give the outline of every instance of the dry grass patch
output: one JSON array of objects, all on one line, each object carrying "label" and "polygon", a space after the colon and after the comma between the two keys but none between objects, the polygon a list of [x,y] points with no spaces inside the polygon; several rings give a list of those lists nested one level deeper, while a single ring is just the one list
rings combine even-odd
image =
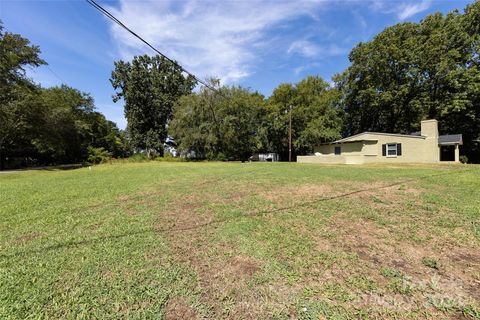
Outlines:
[{"label": "dry grass patch", "polygon": [[150,164],[101,166],[93,172],[82,170],[61,173],[23,174],[2,181],[0,195],[6,195],[3,208],[1,269],[0,274],[0,318],[12,319],[45,318],[121,318],[154,319],[164,315],[167,319],[437,319],[480,318],[480,277],[479,198],[479,173],[434,166],[325,166],[290,164],[185,163],[181,164],[149,163]]},{"label": "dry grass patch", "polygon": [[190,307],[185,298],[180,297],[176,297],[171,299],[170,299],[166,305],[165,312],[165,320],[193,319],[198,319],[197,315],[194,309]]},{"label": "dry grass patch", "polygon": [[15,242],[20,243],[26,243],[38,238],[39,237],[42,235],[38,232],[32,232],[30,233],[24,234],[20,236],[15,239]]},{"label": "dry grass patch", "polygon": [[287,202],[291,202],[291,200],[299,200],[299,199],[307,201],[309,200],[322,198],[329,197],[339,194],[339,190],[335,190],[332,185],[322,184],[305,184],[303,185],[274,187],[270,189],[262,191],[259,195],[268,200],[274,202],[272,203],[281,204]]},{"label": "dry grass patch", "polygon": [[[231,318],[261,318],[268,314],[272,315],[281,310],[296,318],[297,310],[286,310],[284,306],[294,304],[292,297],[300,295],[306,284],[318,288],[317,297],[321,299],[329,299],[347,308],[371,310],[372,314],[382,315],[385,310],[395,312],[426,312],[432,315],[440,316],[444,307],[456,312],[478,300],[476,279],[463,266],[462,256],[457,256],[455,262],[448,258],[447,251],[462,252],[463,248],[453,247],[445,249],[440,246],[432,246],[435,240],[426,229],[424,237],[431,239],[420,244],[394,236],[403,229],[392,229],[388,224],[383,226],[369,219],[355,218],[338,210],[324,232],[335,235],[331,238],[319,236],[301,223],[291,229],[314,240],[316,244],[312,255],[326,255],[334,260],[308,264],[303,262],[306,257],[301,255],[297,258],[280,253],[277,259],[293,266],[304,284],[286,282],[275,276],[275,282],[255,283],[257,276],[261,276],[265,270],[262,262],[240,252],[234,243],[217,243],[212,241],[215,231],[210,223],[219,221],[215,209],[217,205],[240,207],[251,197],[259,196],[277,206],[308,203],[328,198],[347,197],[352,202],[361,201],[362,206],[380,212],[384,210],[401,211],[404,206],[420,203],[424,190],[415,183],[390,185],[386,182],[366,183],[340,181],[335,184],[308,184],[264,189],[261,185],[219,187],[220,192],[206,194],[202,192],[192,193],[171,206],[175,209],[165,213],[161,216],[175,226],[192,227],[190,231],[182,234],[173,232],[169,238],[178,261],[189,264],[197,273],[202,294],[202,302],[212,307],[214,317]],[[421,263],[425,256],[440,260],[442,267],[435,271]],[[399,224],[412,223],[412,217],[396,214],[385,218]],[[392,278],[382,275],[381,269],[397,270],[399,275]],[[475,262],[476,256],[466,256],[471,269],[477,267]],[[429,222],[429,215],[414,219],[422,224]],[[273,222],[278,218],[274,215],[265,217]],[[304,209],[316,215],[316,209]],[[354,255],[359,260],[350,259]]]},{"label": "dry grass patch", "polygon": [[[177,261],[188,264],[194,269],[198,277],[202,303],[211,307],[213,318],[265,318],[280,311],[292,318],[300,317],[296,309],[291,309],[295,297],[300,296],[306,285],[317,289],[311,298],[326,299],[352,310],[367,310],[372,315],[385,316],[390,312],[400,314],[404,311],[441,316],[447,311],[461,316],[462,310],[478,302],[479,283],[474,272],[480,257],[470,252],[473,248],[460,246],[448,236],[440,237],[427,228],[432,213],[421,208],[422,196],[426,191],[416,182],[403,183],[338,181],[330,184],[306,184],[276,187],[253,184],[248,185],[232,183],[216,186],[215,191],[199,190],[169,204],[167,210],[162,212],[160,229],[170,226],[173,230],[168,236]],[[222,218],[218,210],[245,207],[249,200],[259,196],[267,201],[266,208],[303,208],[300,220],[311,212],[313,218],[320,213],[319,203],[324,200],[335,201],[346,197],[346,203],[360,203],[363,208],[382,218],[382,224],[370,217],[355,217],[350,210],[343,209],[336,212],[321,232],[333,237],[321,236],[298,219],[290,230],[313,240],[316,244],[310,253],[314,259],[309,263],[306,255],[279,252],[276,258],[287,266],[291,265],[299,280],[287,281],[275,272],[269,275],[270,280],[258,282],[270,268],[265,268],[265,262],[248,256],[238,248],[235,242],[215,242],[216,227],[220,227],[236,217]],[[278,225],[283,225],[281,215],[274,213],[263,217]],[[422,262],[426,257],[439,262],[439,270],[432,269]],[[242,217],[264,213],[263,208],[246,211]],[[419,243],[403,236],[412,233],[423,240]],[[419,205],[418,211],[412,215],[412,208]],[[414,231],[411,226],[419,226]],[[387,273],[381,270],[394,270]]]},{"label": "dry grass patch", "polygon": [[[352,266],[351,272],[358,272],[374,280],[379,288],[379,292],[367,293],[354,300],[353,307],[372,307],[376,304],[385,308],[397,311],[406,310],[410,311],[424,310],[432,314],[441,314],[442,305],[449,303],[449,309],[459,312],[463,308],[479,302],[480,283],[474,273],[475,268],[480,268],[480,256],[473,247],[434,246],[432,243],[418,244],[408,241],[395,239],[387,228],[380,226],[374,222],[358,218],[334,216],[329,227],[338,231],[335,240],[338,250],[356,254],[362,267],[358,271]],[[439,266],[437,270],[425,265],[424,261],[426,257],[434,261],[438,261]],[[391,270],[381,276],[380,270]]]},{"label": "dry grass patch", "polygon": [[233,197],[231,189],[225,188],[220,194],[212,192],[208,193],[199,191],[177,200],[168,205],[170,209],[163,211],[159,217],[160,222],[157,226],[157,230],[170,230],[166,235],[175,260],[180,263],[189,265],[197,273],[198,287],[201,293],[200,301],[211,308],[211,318],[239,319],[268,318],[267,314],[275,314],[282,311],[293,295],[292,291],[280,281],[274,284],[270,283],[258,283],[258,277],[262,276],[264,266],[263,262],[248,255],[241,251],[234,242],[215,241],[216,228],[231,220],[218,217],[217,206],[226,205],[236,207],[242,204],[247,198],[258,195],[256,189],[241,190]]}]

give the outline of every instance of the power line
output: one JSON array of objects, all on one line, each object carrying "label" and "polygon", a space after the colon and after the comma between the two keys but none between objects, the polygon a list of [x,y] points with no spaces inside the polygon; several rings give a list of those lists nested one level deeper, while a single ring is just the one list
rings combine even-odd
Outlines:
[{"label": "power line", "polygon": [[217,89],[198,77],[194,74],[186,69],[177,62],[170,58],[165,54],[160,51],[139,35],[129,28],[112,14],[107,10],[100,5],[94,0],[86,0],[89,4],[120,26],[131,34],[137,38],[158,54],[170,62],[178,67],[184,72],[192,77],[199,83],[200,83],[209,89],[215,92],[219,92]]},{"label": "power line", "polygon": [[66,82],[55,72],[47,65],[45,65],[48,70],[63,84],[66,84]]},{"label": "power line", "polygon": [[[177,62],[166,55],[152,45],[128,27],[107,10],[100,5],[94,0],[86,0],[89,4],[106,16],[111,20],[144,43],[155,52],[161,56],[174,65],[180,68],[182,72],[184,72],[194,78],[196,81],[212,91],[212,92],[220,94],[221,97],[228,98],[224,95],[214,87],[187,70]],[[210,103],[207,103],[210,110],[212,114],[214,122],[216,125],[217,135],[219,135],[218,131],[219,131],[217,119],[213,107]]]},{"label": "power line", "polygon": [[[43,66],[58,80],[59,80],[61,84],[66,84],[66,82],[55,72],[47,64]],[[32,67],[31,66],[30,70],[36,74],[38,74],[37,70]]]}]

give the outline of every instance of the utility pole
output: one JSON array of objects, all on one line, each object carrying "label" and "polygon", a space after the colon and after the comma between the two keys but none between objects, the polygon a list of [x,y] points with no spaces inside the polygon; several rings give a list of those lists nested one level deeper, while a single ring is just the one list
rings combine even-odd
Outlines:
[{"label": "utility pole", "polygon": [[289,108],[289,162],[291,162],[292,158],[292,105],[290,105]]}]

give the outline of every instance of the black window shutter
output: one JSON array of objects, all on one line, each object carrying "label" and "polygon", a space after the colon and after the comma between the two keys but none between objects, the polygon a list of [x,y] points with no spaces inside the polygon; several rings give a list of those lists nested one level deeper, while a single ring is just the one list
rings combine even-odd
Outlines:
[{"label": "black window shutter", "polygon": [[383,144],[382,147],[382,156],[386,156],[386,144]]},{"label": "black window shutter", "polygon": [[402,150],[401,145],[399,142],[397,145],[397,156],[401,156],[402,154]]}]

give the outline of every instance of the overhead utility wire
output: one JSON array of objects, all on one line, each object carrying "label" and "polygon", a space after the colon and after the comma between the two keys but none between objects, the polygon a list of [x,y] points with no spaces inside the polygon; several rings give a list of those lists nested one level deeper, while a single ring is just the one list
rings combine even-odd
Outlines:
[{"label": "overhead utility wire", "polygon": [[54,71],[47,65],[46,64],[46,68],[63,84],[66,84],[66,82]]},{"label": "overhead utility wire", "polygon": [[100,5],[94,0],[85,0],[95,8],[117,24],[141,41],[158,54],[170,62],[178,67],[183,71],[195,79],[199,83],[200,83],[211,90],[218,93],[219,91],[214,87],[204,81],[191,72],[190,72],[178,63],[167,56],[157,49],[147,41],[140,36],[124,24],[112,14]]},{"label": "overhead utility wire", "polygon": [[[100,5],[94,0],[86,0],[89,4],[102,13],[117,24],[141,41],[158,54],[170,62],[178,67],[183,71],[195,79],[199,83],[200,83],[215,93],[221,94],[219,96],[226,98],[219,90],[205,82],[194,74],[185,69],[184,67],[164,54],[140,36],[125,25],[111,13]],[[216,124],[217,136],[219,133],[218,124],[215,112],[212,105],[208,103],[209,108],[212,114],[214,122]]]}]

